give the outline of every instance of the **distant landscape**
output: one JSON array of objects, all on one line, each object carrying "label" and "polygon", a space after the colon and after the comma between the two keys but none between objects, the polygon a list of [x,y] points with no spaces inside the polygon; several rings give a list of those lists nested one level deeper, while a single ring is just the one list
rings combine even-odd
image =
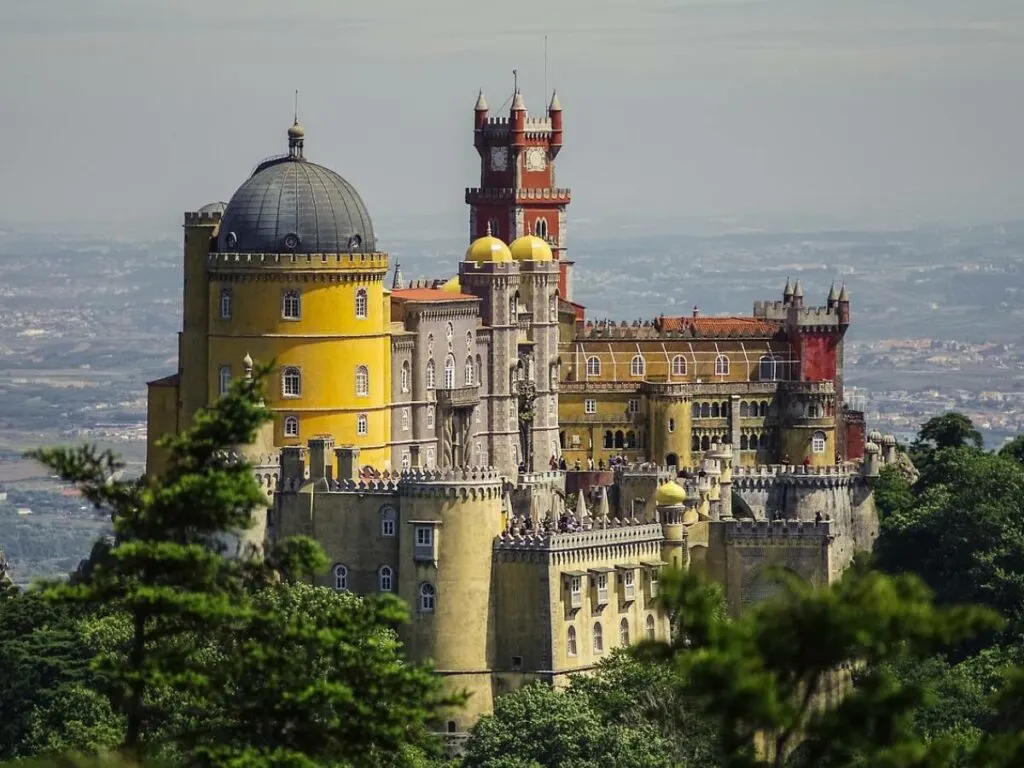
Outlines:
[{"label": "distant landscape", "polygon": [[[588,317],[633,321],[666,314],[746,314],[755,300],[778,299],[788,276],[802,280],[807,304],[823,303],[832,282],[848,284],[855,316],[845,347],[847,401],[866,410],[869,423],[906,440],[926,418],[952,408],[968,413],[993,448],[1024,429],[1024,351],[1020,330],[1024,314],[1024,221],[970,227],[882,232],[740,232],[696,235],[618,232],[598,237],[573,229],[569,252],[576,263],[574,298],[588,307]],[[64,574],[76,566],[111,523],[39,469],[20,458],[25,449],[41,445],[90,442],[119,451],[132,475],[143,470],[145,431],[145,382],[175,371],[181,300],[181,247],[174,232],[162,237],[117,239],[24,230],[0,228],[0,488],[0,542],[18,583]],[[464,248],[464,240],[409,232],[381,241],[408,278],[451,276]]]}]

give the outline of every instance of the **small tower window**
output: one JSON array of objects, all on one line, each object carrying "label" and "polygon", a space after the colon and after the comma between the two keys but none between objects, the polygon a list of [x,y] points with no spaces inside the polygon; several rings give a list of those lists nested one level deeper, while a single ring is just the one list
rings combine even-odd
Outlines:
[{"label": "small tower window", "polygon": [[348,591],[348,570],[346,566],[341,564],[336,564],[333,570],[334,582],[334,588],[338,591]]},{"label": "small tower window", "polygon": [[380,510],[381,536],[386,537],[394,537],[396,533],[396,520],[397,516],[394,508],[388,505],[384,505]]},{"label": "small tower window", "polygon": [[408,361],[403,361],[401,369],[400,383],[401,385],[401,392],[408,393],[410,388],[410,365]]},{"label": "small tower window", "polygon": [[675,355],[672,359],[671,367],[673,376],[685,376],[687,372],[687,368],[686,359],[681,355]]},{"label": "small tower window", "polygon": [[623,618],[620,623],[620,645],[627,646],[630,644],[630,632],[628,619]]},{"label": "small tower window", "polygon": [[728,376],[730,371],[730,365],[729,358],[723,354],[719,354],[716,358],[715,363],[715,375],[720,376]]},{"label": "small tower window", "polygon": [[231,367],[228,365],[222,365],[219,369],[219,391],[220,395],[226,394],[230,388],[232,375],[231,372]]},{"label": "small tower window", "polygon": [[430,613],[434,612],[436,605],[436,589],[432,584],[426,583],[422,583],[420,587],[419,594],[420,612]]},{"label": "small tower window", "polygon": [[470,386],[474,385],[474,363],[471,357],[467,357],[465,362],[464,371],[464,375],[465,385]]},{"label": "small tower window", "polygon": [[597,408],[596,399],[590,398],[586,398],[584,404],[584,408],[585,414],[596,414]]},{"label": "small tower window", "polygon": [[812,437],[812,451],[816,454],[822,454],[825,452],[827,441],[825,433],[821,431],[816,431]]},{"label": "small tower window", "polygon": [[282,296],[282,319],[297,320],[301,318],[301,303],[299,290],[286,290]]},{"label": "small tower window", "polygon": [[401,427],[402,431],[409,431],[410,414],[409,408],[403,408],[401,412]]},{"label": "small tower window", "polygon": [[646,619],[646,636],[647,640],[652,641],[655,639],[655,620],[653,615],[648,615]]},{"label": "small tower window", "polygon": [[578,651],[577,644],[577,635],[575,627],[569,626],[567,633],[567,655],[573,657],[577,656]]},{"label": "small tower window", "polygon": [[364,413],[362,414],[358,414],[357,419],[357,435],[364,436],[368,434],[368,415]]},{"label": "small tower window", "polygon": [[425,460],[425,464],[426,468],[430,469],[434,468],[435,464],[435,451],[434,447],[429,447],[426,449]]},{"label": "small tower window", "polygon": [[596,377],[601,375],[601,364],[600,359],[596,356],[591,356],[587,358],[586,365],[586,375],[589,377]]},{"label": "small tower window", "polygon": [[534,231],[535,235],[546,240],[548,236],[548,225],[546,219],[542,218],[537,218],[535,222]]},{"label": "small tower window", "polygon": [[593,651],[595,654],[599,654],[603,653],[603,632],[601,622],[596,622],[593,627]]},{"label": "small tower window", "polygon": [[299,424],[298,417],[293,415],[285,417],[283,427],[283,433],[285,438],[293,438],[298,437],[299,431]]},{"label": "small tower window", "polygon": [[390,566],[384,565],[379,569],[379,590],[382,592],[393,592],[393,571]]},{"label": "small tower window", "polygon": [[668,432],[672,434],[675,430],[675,422],[674,418],[670,418],[668,421]]},{"label": "small tower window", "polygon": [[435,364],[432,359],[427,362],[426,369],[426,390],[432,390],[435,388],[436,381]]},{"label": "small tower window", "polygon": [[433,430],[435,425],[435,419],[434,410],[432,406],[428,406],[427,411],[427,428]]},{"label": "small tower window", "polygon": [[357,319],[366,319],[368,307],[367,293],[366,289],[361,288],[356,291],[355,300],[355,314]]},{"label": "small tower window", "polygon": [[355,378],[355,392],[357,396],[368,396],[369,392],[369,379],[368,368],[364,364],[356,367]]},{"label": "small tower window", "polygon": [[226,320],[231,319],[233,306],[233,296],[230,288],[223,288],[220,292],[220,318]]},{"label": "small tower window", "polygon": [[467,353],[472,353],[473,349],[473,333],[471,329],[466,332],[466,339]]},{"label": "small tower window", "polygon": [[455,359],[453,355],[449,354],[446,358],[444,376],[445,374],[444,385],[445,389],[455,389]]},{"label": "small tower window", "polygon": [[296,367],[288,367],[283,370],[282,375],[282,397],[299,397],[301,394],[301,375],[300,370]]},{"label": "small tower window", "polygon": [[641,377],[645,375],[645,361],[642,355],[635,355],[632,359],[630,369],[631,376],[637,377]]}]

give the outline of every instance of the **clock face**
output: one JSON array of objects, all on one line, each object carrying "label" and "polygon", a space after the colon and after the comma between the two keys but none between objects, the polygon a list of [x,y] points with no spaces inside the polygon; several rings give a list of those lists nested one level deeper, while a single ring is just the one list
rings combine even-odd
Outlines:
[{"label": "clock face", "polygon": [[541,147],[529,147],[526,153],[526,170],[531,171],[541,171],[545,169],[546,165],[546,155],[545,150]]},{"label": "clock face", "polygon": [[492,147],[490,157],[491,171],[503,171],[507,170],[508,164],[508,151],[507,147]]}]

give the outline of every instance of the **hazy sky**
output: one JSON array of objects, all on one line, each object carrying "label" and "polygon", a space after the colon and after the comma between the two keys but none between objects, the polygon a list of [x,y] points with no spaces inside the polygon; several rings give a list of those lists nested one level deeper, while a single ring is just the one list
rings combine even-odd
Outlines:
[{"label": "hazy sky", "polygon": [[360,189],[379,228],[400,230],[429,218],[462,232],[467,221],[462,189],[477,182],[477,158],[472,146],[472,106],[481,85],[494,111],[509,97],[514,66],[531,113],[545,106],[543,36],[548,34],[548,86],[557,86],[565,112],[566,144],[559,158],[559,184],[572,186],[571,227],[598,220],[613,226],[652,225],[662,229],[704,217],[767,217],[779,223],[869,226],[941,221],[984,221],[1024,217],[1024,6],[1021,0],[525,0],[512,4],[480,0],[0,0],[0,221],[149,221],[172,230],[183,211],[230,195],[262,157],[284,151],[294,89],[300,89],[300,117],[307,128],[307,156],[340,172]]}]

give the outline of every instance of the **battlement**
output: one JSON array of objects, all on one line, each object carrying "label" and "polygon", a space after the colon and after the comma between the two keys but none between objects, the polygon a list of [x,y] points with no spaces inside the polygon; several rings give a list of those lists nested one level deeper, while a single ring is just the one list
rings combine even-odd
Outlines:
[{"label": "battlement", "polygon": [[[473,487],[481,489],[485,486],[492,492],[500,492],[506,483],[504,478],[494,467],[465,467],[442,469],[413,469],[390,473],[386,472],[379,477],[355,479],[323,479],[327,487],[322,493],[337,493],[422,495],[422,491],[427,488],[431,489],[431,496],[438,490],[443,495],[457,495],[458,491]],[[285,492],[298,492],[310,482],[308,476],[285,478],[280,489]]]},{"label": "battlement", "polygon": [[541,200],[559,204],[569,204],[572,191],[568,188],[525,188],[499,187],[491,188],[470,187],[465,189],[465,202],[469,204],[484,202],[531,201]]},{"label": "battlement", "polygon": [[767,542],[818,546],[826,544],[832,537],[832,522],[827,520],[816,522],[809,522],[790,520],[755,520],[743,519],[722,521],[725,526],[725,539],[727,543],[734,543],[738,545],[761,545]]},{"label": "battlement", "polygon": [[188,226],[211,225],[220,222],[222,218],[223,212],[219,211],[196,211],[184,213],[184,225]]},{"label": "battlement", "polygon": [[564,484],[565,472],[560,470],[551,470],[549,471],[539,472],[519,473],[517,481],[517,487],[523,487],[533,485],[541,485]]},{"label": "battlement", "polygon": [[753,316],[760,319],[781,322],[789,322],[792,312],[795,316],[797,327],[811,327],[818,328],[823,327],[840,329],[843,325],[839,305],[803,307],[793,310],[791,306],[782,301],[755,301],[753,307]]},{"label": "battlement", "polygon": [[790,465],[777,465],[737,466],[732,468],[732,478],[733,486],[736,491],[761,488],[780,483],[788,485],[811,488],[831,488],[848,486],[860,480],[863,476],[856,465],[850,462],[838,465],[816,466]]},{"label": "battlement", "polygon": [[608,520],[608,527],[587,529],[569,532],[528,533],[524,535],[513,533],[503,533],[496,537],[493,544],[494,550],[533,551],[558,552],[562,551],[631,543],[661,541],[663,537],[662,526],[656,523],[636,523],[631,520]]},{"label": "battlement", "polygon": [[219,453],[220,456],[230,462],[235,463],[247,462],[254,467],[264,468],[265,467],[280,467],[281,459],[280,453],[276,452],[271,454],[247,455],[243,451],[235,450],[226,450]]},{"label": "battlement", "polygon": [[672,317],[661,316],[653,320],[618,321],[614,320],[589,320],[577,326],[576,339],[672,339],[683,338],[688,339],[703,338],[726,339],[767,339],[776,337],[783,326],[774,322],[767,322],[762,317],[715,316]]},{"label": "battlement", "polygon": [[220,253],[210,253],[206,262],[209,270],[244,270],[253,268],[286,271],[301,269],[311,269],[329,271],[348,271],[359,272],[388,270],[388,254],[379,252],[369,253],[277,254]]}]

